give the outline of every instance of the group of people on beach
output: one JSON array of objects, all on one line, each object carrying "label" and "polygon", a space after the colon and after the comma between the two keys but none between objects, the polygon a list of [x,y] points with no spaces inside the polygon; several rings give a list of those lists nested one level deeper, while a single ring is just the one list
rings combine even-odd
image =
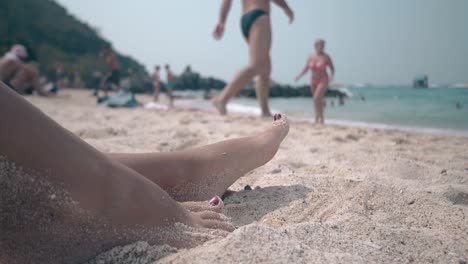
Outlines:
[{"label": "group of people on beach", "polygon": [[[229,140],[185,151],[166,153],[102,153],[56,123],[12,90],[22,93],[32,90],[44,95],[39,86],[39,76],[36,68],[19,62],[26,56],[24,48],[14,46],[10,55],[0,61],[0,113],[0,123],[5,125],[0,134],[0,155],[34,173],[30,176],[39,181],[46,181],[55,186],[61,186],[81,208],[102,219],[113,227],[113,232],[98,242],[103,247],[110,247],[129,242],[120,233],[135,227],[164,228],[180,223],[195,227],[218,229],[230,232],[235,228],[230,221],[221,211],[223,203],[220,197],[237,179],[272,159],[289,130],[289,124],[285,115],[275,114],[272,126],[262,132],[248,137]],[[284,0],[243,0],[242,31],[249,47],[249,64],[240,70],[226,88],[212,100],[220,114],[227,114],[226,105],[231,97],[246,86],[253,78],[257,77],[256,89],[263,116],[271,116],[268,101],[271,67],[270,52],[271,42],[270,1],[279,6],[292,22],[295,14]],[[298,81],[310,68],[313,74],[311,79],[318,123],[323,123],[323,96],[334,74],[332,59],[324,52],[325,42],[319,39],[315,45],[317,53],[309,57],[303,71],[297,78]],[[8,250],[0,250],[0,263],[6,262],[29,263],[51,250],[47,245],[37,245],[37,250],[24,255],[19,254],[22,240],[15,239],[24,236],[41,236],[47,229],[29,230],[18,228],[1,237],[0,247],[7,246]],[[106,94],[106,85],[112,82],[118,89],[120,80],[119,63],[109,46],[102,51],[102,56],[111,71],[101,84]],[[57,255],[55,262],[66,262],[71,259],[91,257],[97,253],[82,245],[76,245],[63,256]],[[232,0],[223,0],[219,20],[213,34],[216,39],[222,39]],[[168,243],[174,246],[185,246],[183,238],[160,235],[150,243]],[[160,79],[158,66],[153,75],[155,87],[155,99],[158,99]],[[168,76],[168,92],[172,89],[174,79],[169,66],[165,66]],[[64,218],[46,222],[52,225],[57,223],[72,224],[74,219]],[[21,217],[10,211],[13,218]],[[327,67],[332,70],[331,77],[327,72]],[[193,203],[183,203],[188,201],[200,201]],[[53,248],[54,252],[60,252],[58,248]],[[34,136],[30,133],[34,127]],[[0,207],[4,206],[0,200]]]}]

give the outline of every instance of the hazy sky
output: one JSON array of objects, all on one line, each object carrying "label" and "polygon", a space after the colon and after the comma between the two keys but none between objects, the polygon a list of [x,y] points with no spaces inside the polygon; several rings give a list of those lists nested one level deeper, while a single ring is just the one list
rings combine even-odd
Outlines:
[{"label": "hazy sky", "polygon": [[[273,7],[272,18],[274,39],[272,52],[273,66],[273,79],[282,83],[292,83],[294,78],[302,68],[308,55],[313,51],[313,42],[318,36],[327,40],[327,50],[334,60],[337,70],[336,82],[343,83],[370,82],[375,83],[409,83],[415,74],[428,73],[432,82],[443,83],[468,82],[468,0],[290,0],[289,4],[296,13],[296,21],[291,26],[281,10]],[[227,27],[225,38],[220,42],[213,40],[211,34],[218,17],[221,0],[57,0],[73,14],[98,29],[104,37],[112,42],[118,51],[133,57],[142,63],[150,70],[156,64],[170,63],[175,71],[181,71],[188,64],[201,73],[229,80],[240,67],[247,63],[247,47],[240,33],[241,0],[234,0]],[[309,82],[307,76],[302,83]]]}]

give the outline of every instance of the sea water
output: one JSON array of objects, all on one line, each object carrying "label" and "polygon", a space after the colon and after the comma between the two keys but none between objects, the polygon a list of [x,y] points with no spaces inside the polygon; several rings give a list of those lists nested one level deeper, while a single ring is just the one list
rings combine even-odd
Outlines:
[{"label": "sea water", "polygon": [[[337,98],[326,98],[325,118],[329,123],[333,123],[385,128],[392,128],[442,134],[448,134],[468,136],[468,88],[456,88],[446,87],[423,89],[416,89],[408,87],[365,87],[357,88],[349,87],[348,90],[354,95],[350,98],[346,98],[343,106],[339,106]],[[270,98],[270,107],[275,111],[283,112],[292,117],[314,121],[314,107],[312,98]],[[260,112],[256,109],[258,105],[255,99],[238,98],[231,101],[231,108],[235,108],[246,111]]]},{"label": "sea water", "polygon": [[[395,87],[385,86],[375,87],[353,87],[345,88],[353,94],[350,98],[346,98],[343,106],[339,105],[337,98],[326,98],[325,118],[327,123],[380,128],[396,129],[400,130],[464,136],[468,136],[468,88],[445,87],[422,89],[417,89],[410,87]],[[286,114],[292,119],[314,121],[314,107],[312,98],[270,98],[270,106],[273,112],[281,112]],[[256,115],[260,114],[257,100],[248,98],[233,98],[228,105],[228,111],[233,112]],[[211,107],[209,101],[192,102],[201,107]]]}]

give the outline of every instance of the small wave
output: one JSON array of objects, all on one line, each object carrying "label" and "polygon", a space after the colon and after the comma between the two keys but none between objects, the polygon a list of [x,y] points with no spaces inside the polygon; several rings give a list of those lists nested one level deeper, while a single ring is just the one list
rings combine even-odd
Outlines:
[{"label": "small wave", "polygon": [[[327,119],[327,124],[346,126],[355,127],[370,128],[388,130],[396,130],[406,132],[415,133],[419,133],[435,135],[451,136],[468,137],[468,132],[460,131],[449,129],[444,129],[421,127],[413,127],[409,126],[393,125],[377,123],[362,122],[358,121],[337,120],[333,120]],[[314,122],[310,118],[306,118],[290,117],[291,120],[296,121],[304,121],[312,123]]]},{"label": "small wave", "polygon": [[[261,111],[259,107],[255,106],[249,106],[241,104],[235,103],[228,103],[227,108],[228,111],[234,113],[239,113],[249,115],[260,115],[261,113]],[[273,109],[271,110],[273,113],[277,113],[281,111],[279,111]]]}]

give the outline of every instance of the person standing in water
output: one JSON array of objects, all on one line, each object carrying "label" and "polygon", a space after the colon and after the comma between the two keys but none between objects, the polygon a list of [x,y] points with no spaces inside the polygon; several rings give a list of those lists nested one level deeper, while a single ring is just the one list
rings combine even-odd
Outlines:
[{"label": "person standing in water", "polygon": [[174,74],[172,72],[170,68],[170,65],[166,64],[165,67],[166,72],[167,76],[166,75],[167,82],[166,87],[167,93],[169,97],[170,101],[170,105],[172,108],[174,99],[173,92],[175,80]]},{"label": "person standing in water", "polygon": [[154,71],[152,75],[153,84],[154,92],[154,101],[157,102],[159,98],[160,88],[160,66],[158,65],[156,65]]},{"label": "person standing in water", "polygon": [[[104,92],[104,96],[108,96],[108,86],[109,84],[113,85],[117,92],[120,90],[120,68],[117,56],[112,50],[110,45],[106,44],[103,48],[100,55],[108,67],[110,71],[104,78],[101,83],[100,87]],[[95,94],[97,97],[99,91],[96,91]]]},{"label": "person standing in water", "polygon": [[[271,24],[269,15],[270,9],[270,0],[243,0],[242,2],[243,12],[241,23],[242,32],[249,47],[249,64],[240,70],[222,92],[211,101],[222,116],[228,113],[226,107],[228,100],[235,95],[242,89],[256,76],[259,76],[256,85],[256,94],[261,107],[262,116],[271,116],[268,102],[271,68],[270,51],[272,39],[271,34]],[[223,0],[219,20],[215,28],[213,35],[216,40],[220,40],[224,34],[226,21],[233,0]],[[282,8],[292,24],[295,15],[288,5],[285,0],[271,0],[275,4]]]},{"label": "person standing in water", "polygon": [[[315,43],[316,53],[311,55],[308,59],[304,68],[301,73],[297,76],[296,81],[299,81],[307,72],[310,69],[312,73],[311,82],[311,92],[313,96],[314,101],[315,113],[315,122],[318,124],[324,124],[324,113],[323,115],[324,102],[323,98],[329,86],[329,83],[333,81],[335,73],[334,65],[331,58],[325,51],[325,41],[319,38]],[[331,74],[329,77],[327,70],[330,67]]]}]

